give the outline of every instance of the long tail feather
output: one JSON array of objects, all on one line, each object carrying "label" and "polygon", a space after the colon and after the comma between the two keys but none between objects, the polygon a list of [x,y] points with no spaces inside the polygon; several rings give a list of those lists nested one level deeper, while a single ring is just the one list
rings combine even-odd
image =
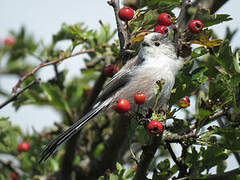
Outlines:
[{"label": "long tail feather", "polygon": [[49,142],[49,143],[42,152],[41,155],[40,161],[38,162],[45,161],[55,152],[58,147],[74,135],[89,121],[100,112],[103,108],[107,106],[111,100],[111,98],[108,99],[102,102],[97,105],[88,113],[76,122],[70,127],[55,139]]}]

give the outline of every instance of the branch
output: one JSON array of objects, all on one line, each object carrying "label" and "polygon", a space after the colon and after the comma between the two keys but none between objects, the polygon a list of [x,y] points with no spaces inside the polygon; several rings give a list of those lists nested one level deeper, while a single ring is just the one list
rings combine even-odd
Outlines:
[{"label": "branch", "polygon": [[127,31],[124,30],[124,26],[118,15],[119,9],[120,9],[119,4],[119,0],[111,0],[107,1],[108,4],[113,7],[114,12],[116,21],[117,28],[120,45],[120,48],[121,56],[124,60],[124,64],[125,63],[128,57],[125,55],[129,52],[125,50],[127,49],[127,47],[129,44],[129,40]]},{"label": "branch", "polygon": [[21,77],[15,86],[13,87],[12,92],[15,93],[16,93],[17,89],[20,88],[21,85],[24,80],[30,76],[32,76],[40,69],[44,67],[49,65],[53,65],[58,63],[68,58],[76,56],[81,54],[93,52],[97,51],[94,49],[96,48],[91,48],[93,49],[84,50],[78,51],[80,52],[73,53],[69,55],[62,57],[56,60],[44,63],[39,64],[37,67],[36,67],[30,72]]},{"label": "branch", "polygon": [[[236,168],[236,169],[223,173],[215,175],[212,175],[203,179],[207,180],[224,180],[233,178],[233,176],[238,175],[240,174],[240,168]],[[204,178],[190,178],[193,180],[201,180]]]},{"label": "branch", "polygon": [[186,164],[185,164],[178,160],[173,150],[172,149],[172,148],[170,144],[171,143],[166,143],[166,147],[168,150],[174,162],[175,162],[179,169],[179,173],[178,178],[184,177],[187,173],[187,168]]},{"label": "branch", "polygon": [[141,155],[140,160],[137,167],[136,172],[136,176],[135,174],[134,180],[145,180],[146,178],[146,176],[149,165],[154,157],[155,154],[159,146],[161,141],[161,137],[153,136],[152,136],[150,141],[149,144],[143,147],[143,151]]},{"label": "branch", "polygon": [[0,105],[0,110],[2,108],[11,102],[16,100],[18,96],[24,92],[24,91],[28,89],[34,85],[39,83],[40,81],[40,79],[36,79],[38,80],[35,80],[30,83],[25,87],[11,97],[1,104]]}]

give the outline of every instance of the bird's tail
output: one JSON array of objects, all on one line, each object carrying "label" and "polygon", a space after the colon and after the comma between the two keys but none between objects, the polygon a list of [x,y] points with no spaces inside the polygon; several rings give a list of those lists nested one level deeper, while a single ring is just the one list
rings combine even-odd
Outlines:
[{"label": "bird's tail", "polygon": [[108,105],[111,100],[111,98],[109,98],[102,102],[101,102],[95,106],[94,107],[93,109],[80,119],[76,122],[70,127],[56,138],[49,142],[49,143],[42,152],[41,155],[40,161],[38,162],[45,161],[55,152],[58,147],[74,135],[90,120],[99,113],[102,109]]}]

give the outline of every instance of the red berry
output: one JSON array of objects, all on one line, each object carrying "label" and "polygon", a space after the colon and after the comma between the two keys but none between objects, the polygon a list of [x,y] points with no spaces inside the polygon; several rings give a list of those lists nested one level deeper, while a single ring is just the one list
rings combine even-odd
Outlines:
[{"label": "red berry", "polygon": [[153,120],[149,122],[147,126],[150,133],[155,134],[156,135],[161,133],[163,129],[163,127],[162,123],[157,120]]},{"label": "red berry", "polygon": [[186,97],[181,98],[176,104],[183,108],[186,108],[190,106],[190,100],[188,96],[184,96]]},{"label": "red berry", "polygon": [[203,23],[199,20],[192,20],[189,24],[188,26],[190,31],[193,33],[198,33],[202,31],[203,27]]},{"label": "red berry", "polygon": [[129,101],[123,98],[122,99],[118,99],[117,103],[114,107],[114,110],[119,113],[125,113],[129,111],[130,109],[130,105]]},{"label": "red berry", "polygon": [[159,25],[154,28],[154,32],[158,32],[162,34],[168,35],[168,28],[167,27],[162,25]]},{"label": "red berry", "polygon": [[12,179],[13,180],[18,180],[18,176],[15,172],[11,172],[10,175]]},{"label": "red berry", "polygon": [[112,64],[111,64],[107,66],[106,66],[104,70],[104,74],[108,77],[113,77],[115,73],[117,73],[119,69],[119,68]]},{"label": "red berry", "polygon": [[132,19],[134,16],[134,10],[130,8],[123,8],[119,10],[118,15],[120,19],[124,21],[128,21]]},{"label": "red berry", "polygon": [[170,25],[173,23],[173,19],[172,18],[169,14],[165,13],[161,13],[158,17],[157,20],[159,25],[169,26]]},{"label": "red berry", "polygon": [[9,36],[5,38],[4,43],[4,44],[9,46],[13,44],[14,44],[15,40],[15,38],[11,36]]},{"label": "red berry", "polygon": [[144,104],[146,99],[146,97],[145,93],[136,93],[134,97],[134,102],[137,104]]},{"label": "red berry", "polygon": [[24,141],[22,142],[18,145],[18,152],[28,151],[29,147],[29,143]]}]

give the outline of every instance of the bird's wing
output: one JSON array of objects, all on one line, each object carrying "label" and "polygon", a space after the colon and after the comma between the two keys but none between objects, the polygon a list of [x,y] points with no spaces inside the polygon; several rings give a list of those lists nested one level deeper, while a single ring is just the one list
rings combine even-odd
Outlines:
[{"label": "bird's wing", "polygon": [[91,111],[87,113],[87,114],[77,121],[70,127],[56,138],[49,143],[42,152],[41,155],[40,162],[46,160],[55,152],[58,147],[74,135],[90,120],[95,116],[104,108],[111,102],[113,93],[118,90],[122,87],[127,83],[128,83],[130,79],[132,76],[132,70],[140,61],[141,60],[137,57],[128,62],[109,82],[105,87],[100,96],[98,100],[98,102]]},{"label": "bird's wing", "polygon": [[134,75],[134,71],[136,66],[143,62],[143,59],[140,59],[137,55],[136,57],[130,60],[122,67],[120,71],[113,76],[113,77],[104,88],[100,95],[99,96],[98,101],[102,101],[108,98],[122,87],[126,85]]}]

